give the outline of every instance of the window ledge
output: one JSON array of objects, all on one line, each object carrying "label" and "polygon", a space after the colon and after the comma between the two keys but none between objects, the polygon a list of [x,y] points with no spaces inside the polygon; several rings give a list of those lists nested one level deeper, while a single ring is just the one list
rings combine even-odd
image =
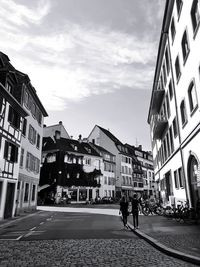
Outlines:
[{"label": "window ledge", "polygon": [[186,120],[182,125],[182,129],[184,129],[188,121]]},{"label": "window ledge", "polygon": [[194,29],[193,39],[195,39],[199,28],[200,26],[200,21],[199,21],[197,26],[196,27],[195,31]]},{"label": "window ledge", "polygon": [[190,54],[190,50],[189,48],[188,52],[183,61],[183,62],[184,67],[186,63],[189,55]]},{"label": "window ledge", "polygon": [[191,118],[195,112],[198,108],[198,105],[196,105],[191,112],[190,114]]}]

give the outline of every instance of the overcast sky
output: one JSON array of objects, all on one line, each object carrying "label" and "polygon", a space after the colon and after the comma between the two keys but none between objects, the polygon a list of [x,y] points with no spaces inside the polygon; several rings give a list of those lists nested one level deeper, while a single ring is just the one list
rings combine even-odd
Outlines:
[{"label": "overcast sky", "polygon": [[95,124],[110,130],[115,136],[123,142],[135,145],[141,143],[146,150],[151,150],[149,125],[147,123],[147,119],[161,27],[164,9],[165,0],[24,0],[0,0],[0,50],[8,55],[15,68],[29,75],[31,82],[49,115],[45,120],[45,124],[52,125],[62,121],[68,133],[76,139],[80,133],[84,137],[88,136]]}]

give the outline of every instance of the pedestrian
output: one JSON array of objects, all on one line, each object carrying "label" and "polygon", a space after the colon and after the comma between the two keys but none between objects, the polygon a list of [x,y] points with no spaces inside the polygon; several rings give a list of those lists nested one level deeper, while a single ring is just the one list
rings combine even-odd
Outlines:
[{"label": "pedestrian", "polygon": [[128,228],[127,223],[127,216],[129,215],[128,208],[128,204],[129,204],[126,197],[124,196],[123,196],[120,201],[120,211],[122,215],[123,225],[124,223],[124,228]]},{"label": "pedestrian", "polygon": [[138,225],[138,221],[139,205],[139,200],[137,198],[137,194],[135,194],[133,195],[132,204],[132,209],[133,221],[134,229],[138,229],[139,228]]}]

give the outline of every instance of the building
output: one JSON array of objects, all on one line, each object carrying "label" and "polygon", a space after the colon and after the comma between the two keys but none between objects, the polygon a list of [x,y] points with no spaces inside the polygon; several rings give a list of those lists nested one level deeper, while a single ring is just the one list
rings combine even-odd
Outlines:
[{"label": "building", "polygon": [[[20,145],[17,150],[18,154],[17,162],[19,168],[17,178],[18,183],[17,184],[16,205],[16,214],[36,208],[37,198],[37,189],[39,181],[41,150],[41,143],[43,132],[43,122],[44,116],[48,116],[36,93],[36,91],[31,84],[28,75],[25,74],[17,70],[12,66],[8,57],[1,53],[0,57],[2,65],[0,69],[1,81],[8,92],[13,95],[21,107],[26,113],[26,118],[23,119],[22,126],[22,133],[20,136]],[[21,128],[19,116],[17,116],[13,110],[11,113],[12,108],[10,107],[8,118],[14,128]]]},{"label": "building", "polygon": [[18,85],[18,80],[15,73],[14,69],[9,63],[9,58],[4,54],[0,52],[0,204],[0,219],[8,218],[14,216],[16,212],[16,202],[18,181],[19,171],[19,154],[21,142],[22,130],[23,123],[25,119],[28,115],[27,113],[18,100],[17,93],[15,89]]},{"label": "building", "polygon": [[120,198],[122,194],[126,194],[127,196],[131,196],[133,193],[133,182],[132,171],[133,173],[132,166],[132,158],[129,154],[128,149],[122,142],[113,135],[110,131],[103,128],[97,125],[95,125],[95,126],[89,135],[88,140],[94,144],[95,144],[102,147],[107,150],[111,153],[116,157],[116,166],[115,170],[116,184],[116,198]]},{"label": "building", "polygon": [[[47,200],[51,197],[55,198],[58,204],[63,197],[69,197],[72,201],[79,202],[94,199],[100,196],[101,178],[102,176],[101,169],[103,165],[103,159],[97,149],[92,146],[87,142],[83,142],[80,135],[79,140],[77,140],[61,137],[61,131],[55,130],[54,136],[49,136],[48,138],[46,133],[44,134],[46,137],[43,138],[42,159],[42,163],[40,181],[41,190],[39,194],[40,198]],[[48,131],[48,127],[45,127],[43,132]]]},{"label": "building", "polygon": [[200,42],[200,0],[185,1],[181,0],[168,0],[166,3],[159,45],[151,99],[148,117],[148,123],[150,123],[152,142],[155,176],[160,195],[165,203],[173,204],[177,204],[178,200],[188,200],[191,207],[195,207],[197,199],[200,198],[200,152],[199,148],[200,144],[200,118],[199,114],[200,110],[200,54],[199,50]]},{"label": "building", "polygon": [[155,190],[156,186],[155,181],[153,163],[153,157],[151,152],[143,150],[141,145],[138,145],[140,146],[133,148],[135,149],[135,153],[137,158],[141,164],[142,169],[143,173],[143,184],[144,188],[143,194],[144,198],[149,198],[152,196],[156,196],[156,192]]},{"label": "building", "polygon": [[111,153],[105,149],[95,144],[91,143],[88,143],[94,148],[94,150],[95,148],[102,158],[101,165],[100,170],[101,168],[102,177],[101,175],[100,180],[99,197],[101,198],[106,197],[110,197],[115,198],[115,188],[116,182],[115,171],[116,167],[115,156]]},{"label": "building", "polygon": [[46,125],[44,125],[45,130],[43,132],[43,137],[53,137],[55,136],[55,132],[57,131],[59,132],[61,137],[64,138],[69,139],[71,138],[65,128],[62,123],[62,121],[59,121],[59,123],[55,125],[53,125],[46,127]]},{"label": "building", "polygon": [[18,89],[21,95],[21,104],[28,114],[28,117],[24,121],[22,132],[21,146],[20,151],[20,165],[18,181],[17,208],[17,213],[21,213],[25,211],[28,211],[36,209],[37,201],[37,195],[40,173],[41,154],[42,150],[43,127],[44,117],[48,116],[46,111],[37,95],[35,88],[31,85],[29,77],[27,75],[20,72],[16,72],[19,82]]}]

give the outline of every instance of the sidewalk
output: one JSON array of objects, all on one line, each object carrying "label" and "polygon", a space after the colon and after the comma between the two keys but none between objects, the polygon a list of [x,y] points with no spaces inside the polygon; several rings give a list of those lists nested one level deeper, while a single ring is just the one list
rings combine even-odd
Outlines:
[{"label": "sidewalk", "polygon": [[162,216],[144,216],[140,215],[139,218],[139,229],[134,231],[133,227],[133,223],[132,216],[128,217],[129,226],[136,234],[144,239],[152,245],[163,252],[169,255],[200,265],[200,225],[188,224],[180,223]]}]

